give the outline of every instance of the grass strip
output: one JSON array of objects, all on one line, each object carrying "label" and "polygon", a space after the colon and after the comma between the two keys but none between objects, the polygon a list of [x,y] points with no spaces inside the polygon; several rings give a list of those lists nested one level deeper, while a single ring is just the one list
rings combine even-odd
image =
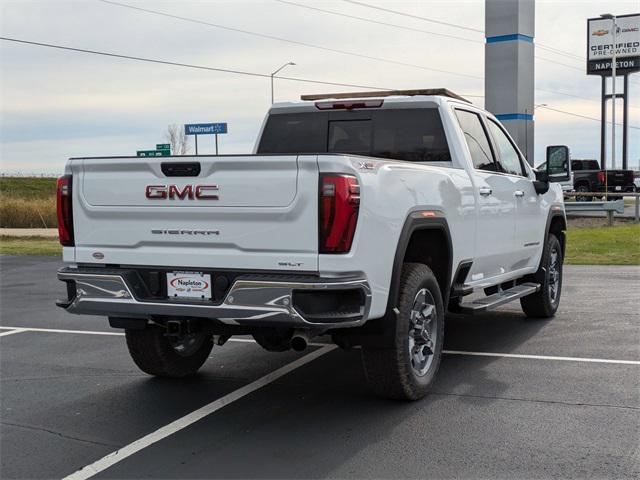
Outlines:
[{"label": "grass strip", "polygon": [[640,265],[640,224],[631,224],[611,227],[569,228],[567,232],[567,245],[565,263],[573,265]]},{"label": "grass strip", "polygon": [[55,197],[56,193],[56,178],[40,177],[0,177],[0,196],[11,198],[40,199]]},{"label": "grass strip", "polygon": [[62,248],[59,243],[57,238],[35,237],[0,236],[0,254],[13,255],[32,255],[55,256],[61,256]]}]

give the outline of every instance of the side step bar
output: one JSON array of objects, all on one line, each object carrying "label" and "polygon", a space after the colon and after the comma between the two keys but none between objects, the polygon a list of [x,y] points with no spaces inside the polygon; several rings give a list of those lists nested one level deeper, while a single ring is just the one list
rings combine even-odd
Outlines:
[{"label": "side step bar", "polygon": [[540,284],[534,283],[524,283],[505,290],[502,290],[494,294],[466,303],[460,303],[460,313],[467,314],[475,314],[482,313],[515,300],[537,292],[540,288]]}]

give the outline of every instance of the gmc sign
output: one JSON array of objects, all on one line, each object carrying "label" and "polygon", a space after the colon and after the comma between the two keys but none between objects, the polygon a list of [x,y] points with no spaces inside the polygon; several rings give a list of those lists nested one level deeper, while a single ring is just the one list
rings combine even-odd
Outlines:
[{"label": "gmc sign", "polygon": [[218,185],[186,185],[182,187],[175,185],[147,185],[145,190],[146,198],[151,199],[168,199],[172,200],[176,199],[183,200],[187,199],[192,200],[218,200]]}]

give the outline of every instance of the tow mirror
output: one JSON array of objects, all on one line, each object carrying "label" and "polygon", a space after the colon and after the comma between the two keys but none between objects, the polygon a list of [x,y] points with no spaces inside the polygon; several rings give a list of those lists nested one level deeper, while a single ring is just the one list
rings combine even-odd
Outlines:
[{"label": "tow mirror", "polygon": [[568,181],[570,178],[570,163],[569,148],[566,146],[547,146],[546,153],[546,171],[548,182],[559,182]]}]

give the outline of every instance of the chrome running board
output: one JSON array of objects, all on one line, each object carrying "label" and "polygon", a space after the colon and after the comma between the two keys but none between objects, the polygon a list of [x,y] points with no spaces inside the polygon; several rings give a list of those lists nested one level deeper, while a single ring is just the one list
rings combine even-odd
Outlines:
[{"label": "chrome running board", "polygon": [[540,284],[532,283],[524,283],[505,290],[501,290],[494,294],[469,302],[460,304],[460,313],[467,314],[476,314],[484,312],[518,299],[537,292],[540,288]]}]

